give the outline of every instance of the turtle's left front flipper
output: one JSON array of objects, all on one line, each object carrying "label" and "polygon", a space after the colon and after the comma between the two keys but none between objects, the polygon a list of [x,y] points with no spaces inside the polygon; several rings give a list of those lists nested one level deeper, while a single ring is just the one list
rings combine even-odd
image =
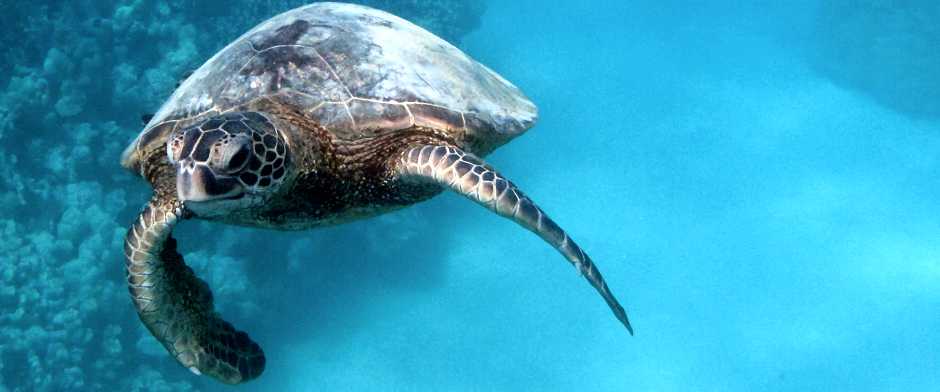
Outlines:
[{"label": "turtle's left front flipper", "polygon": [[207,284],[196,276],[177,251],[171,232],[177,221],[186,217],[187,212],[181,202],[155,196],[128,231],[125,241],[127,279],[130,293],[141,320],[154,336],[178,362],[197,374],[206,374],[228,384],[237,384],[257,377],[264,371],[265,357],[260,347],[243,332],[236,329],[214,311],[212,294]]},{"label": "turtle's left front flipper", "polygon": [[512,220],[537,234],[566,257],[603,297],[615,315],[632,335],[633,331],[624,310],[610,291],[596,266],[580,247],[530,199],[521,192],[516,186],[479,158],[453,146],[425,145],[410,148],[404,151],[396,163],[395,172],[404,180],[429,181],[444,185],[497,213]]}]

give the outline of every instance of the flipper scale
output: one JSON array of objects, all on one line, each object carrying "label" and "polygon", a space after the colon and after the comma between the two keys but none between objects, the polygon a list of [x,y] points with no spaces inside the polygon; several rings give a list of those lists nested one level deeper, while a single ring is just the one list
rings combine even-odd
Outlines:
[{"label": "flipper scale", "polygon": [[558,250],[567,260],[573,264],[605,300],[619,321],[633,334],[633,329],[623,308],[610,291],[601,274],[593,262],[581,248],[550,218],[528,197],[511,182],[478,157],[452,146],[438,145],[421,145],[411,147],[402,152],[395,169],[396,174],[406,179],[435,182],[448,187],[496,213],[512,220],[529,230],[535,233]]},{"label": "flipper scale", "polygon": [[264,371],[265,359],[262,349],[245,334],[222,319],[214,310],[212,294],[207,284],[197,277],[178,252],[171,231],[175,224],[187,214],[183,206],[179,201],[164,201],[156,198],[147,205],[126,236],[125,248],[128,288],[140,318],[154,336],[180,364],[197,374],[206,374],[226,383],[237,384],[257,377]]}]

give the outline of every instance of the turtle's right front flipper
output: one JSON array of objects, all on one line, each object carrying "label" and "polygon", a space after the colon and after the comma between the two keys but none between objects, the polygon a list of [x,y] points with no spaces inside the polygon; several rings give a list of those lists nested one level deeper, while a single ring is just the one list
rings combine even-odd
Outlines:
[{"label": "turtle's right front flipper", "polygon": [[125,249],[128,286],[135,306],[143,323],[176,360],[196,374],[206,374],[226,383],[236,384],[258,377],[265,368],[265,358],[261,348],[242,331],[237,330],[214,311],[212,294],[205,282],[195,276],[176,249],[176,242],[170,234],[177,221],[186,217],[187,213],[183,204],[176,200],[165,200],[155,197],[145,208],[126,236]]},{"label": "turtle's right front flipper", "polygon": [[400,178],[436,183],[446,186],[498,214],[510,219],[539,236],[558,250],[568,261],[572,263],[604,299],[615,316],[632,335],[633,329],[624,310],[609,289],[600,272],[584,251],[551,219],[529,198],[510,181],[480,159],[472,154],[467,153],[456,147],[447,145],[425,145],[411,147],[403,152],[393,170]]}]

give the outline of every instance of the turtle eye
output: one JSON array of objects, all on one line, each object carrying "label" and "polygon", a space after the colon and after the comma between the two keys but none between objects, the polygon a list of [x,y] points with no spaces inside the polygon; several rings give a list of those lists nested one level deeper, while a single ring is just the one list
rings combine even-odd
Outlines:
[{"label": "turtle eye", "polygon": [[226,135],[219,140],[215,141],[208,156],[208,164],[217,174],[226,174],[230,175],[238,172],[246,166],[250,157],[250,140],[238,135],[234,136]]},{"label": "turtle eye", "polygon": [[231,155],[226,165],[226,171],[230,172],[235,172],[240,170],[246,165],[250,153],[249,148],[246,144],[241,144],[237,151]]}]

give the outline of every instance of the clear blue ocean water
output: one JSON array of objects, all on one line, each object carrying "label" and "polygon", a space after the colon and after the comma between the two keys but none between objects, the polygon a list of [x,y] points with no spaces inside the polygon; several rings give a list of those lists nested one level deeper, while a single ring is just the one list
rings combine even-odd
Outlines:
[{"label": "clear blue ocean water", "polygon": [[182,76],[251,26],[300,2],[206,2],[159,0],[32,2],[12,0],[0,8],[0,184],[0,391],[124,390],[285,391],[940,391],[940,159],[940,7],[933,2],[787,2],[783,5],[680,1],[582,2],[425,0],[364,2],[409,18],[440,34],[517,85],[539,106],[541,119],[536,127],[487,158],[514,181],[585,248],[629,313],[637,335],[630,337],[590,286],[554,250],[532,234],[453,193],[371,220],[318,230],[284,233],[186,221],[175,232],[188,263],[213,287],[219,311],[265,347],[268,364],[261,378],[234,388],[194,375],[174,362],[141,325],[125,289],[122,250],[123,233],[149,197],[149,186],[120,167],[120,150],[142,130],[138,115],[155,111]]}]

